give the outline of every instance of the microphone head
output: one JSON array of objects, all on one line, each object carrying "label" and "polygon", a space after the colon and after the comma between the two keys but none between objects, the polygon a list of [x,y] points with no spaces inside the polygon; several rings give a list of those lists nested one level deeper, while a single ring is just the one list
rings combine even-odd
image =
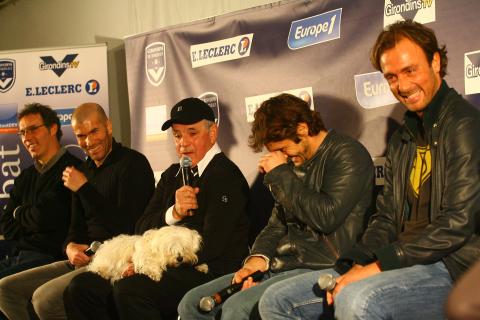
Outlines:
[{"label": "microphone head", "polygon": [[200,310],[204,312],[208,312],[212,311],[215,305],[215,301],[212,297],[208,296],[207,297],[203,297],[200,301],[198,306]]},{"label": "microphone head", "polygon": [[97,241],[93,241],[90,246],[92,252],[95,253],[99,248],[102,244],[101,242]]},{"label": "microphone head", "polygon": [[318,284],[321,290],[330,291],[334,289],[336,285],[336,283],[335,279],[332,274],[321,274],[318,280]]},{"label": "microphone head", "polygon": [[87,256],[91,256],[94,255],[99,248],[102,244],[101,242],[97,241],[93,241],[90,245],[84,252]]},{"label": "microphone head", "polygon": [[185,155],[181,158],[180,162],[180,166],[184,168],[190,168],[192,165],[192,161],[190,157]]}]

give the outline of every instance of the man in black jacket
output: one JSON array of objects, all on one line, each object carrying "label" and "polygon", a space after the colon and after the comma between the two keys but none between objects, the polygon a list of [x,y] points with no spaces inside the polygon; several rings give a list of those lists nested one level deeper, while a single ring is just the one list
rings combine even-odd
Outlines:
[{"label": "man in black jacket", "polygon": [[[249,143],[255,151],[260,151],[264,145],[270,151],[259,160],[259,169],[266,174],[264,180],[275,200],[275,205],[268,223],[256,239],[251,252],[244,264],[235,274],[230,274],[187,292],[178,309],[181,319],[212,319],[221,312],[222,319],[249,319],[257,313],[256,306],[264,291],[274,283],[313,269],[331,268],[338,256],[350,248],[358,239],[363,230],[366,211],[372,202],[373,175],[374,171],[371,158],[365,148],[358,142],[333,130],[326,130],[318,113],[311,110],[304,100],[288,94],[281,94],[262,103],[261,107],[256,111]],[[198,309],[200,299],[218,292],[232,283],[241,283],[243,279],[247,279],[243,284],[243,290],[233,295],[221,306],[216,306],[211,312],[205,313]],[[257,271],[266,272],[261,281],[255,283],[250,275]]]},{"label": "man in black jacket", "polygon": [[[390,138],[387,152],[383,193],[377,198],[377,211],[361,240],[351,251],[340,257],[336,264],[336,271],[344,274],[337,278],[335,288],[326,294],[328,302],[334,302],[336,319],[444,319],[443,305],[455,279],[480,257],[480,238],[478,234],[478,219],[480,212],[480,112],[441,79],[446,75],[447,60],[445,47],[439,47],[433,30],[411,20],[393,24],[380,34],[373,48],[371,59],[374,66],[383,73],[393,94],[407,109],[404,125]],[[316,272],[288,280],[282,288],[274,287],[260,304],[261,314],[267,319],[292,319],[296,317],[318,318],[323,311],[322,298],[315,295],[313,288],[321,272]]]},{"label": "man in black jacket", "polygon": [[88,102],[77,107],[72,116],[72,126],[78,142],[88,156],[80,171],[71,166],[64,170],[62,179],[65,186],[73,192],[72,217],[68,234],[65,244],[65,249],[68,260],[54,263],[22,272],[2,279],[0,283],[0,310],[10,319],[28,319],[27,305],[31,298],[36,315],[42,319],[66,318],[63,303],[63,291],[75,275],[86,271],[85,267],[92,258],[84,253],[92,241],[103,241],[121,233],[133,233],[135,223],[145,208],[154,190],[154,177],[149,163],[145,156],[118,143],[113,139],[111,124],[101,106]]},{"label": "man in black jacket", "polygon": [[14,254],[0,261],[0,278],[25,270],[53,262],[65,258],[62,246],[67,234],[71,212],[71,192],[63,185],[62,172],[68,166],[77,166],[81,161],[65,150],[60,144],[62,133],[60,122],[55,112],[50,107],[35,103],[25,106],[18,116],[19,135],[23,144],[35,163],[22,171],[20,175],[16,178],[5,211],[1,207],[0,221],[1,231],[5,239],[15,244]]},{"label": "man in black jacket", "polygon": [[147,230],[168,225],[184,226],[198,231],[202,238],[202,248],[198,255],[198,264],[207,264],[209,269],[208,273],[198,272],[191,264],[165,270],[159,282],[139,274],[133,274],[133,268],[127,269],[122,280],[117,281],[113,287],[110,282],[93,273],[83,273],[74,278],[65,292],[65,305],[69,319],[105,319],[118,317],[112,309],[113,301],[120,319],[159,319],[176,318],[176,309],[180,300],[189,289],[237,269],[248,252],[248,235],[249,227],[247,215],[248,185],[243,175],[237,166],[222,153],[216,142],[218,130],[212,109],[204,102],[197,98],[186,98],[175,105],[171,111],[171,119],[162,124],[163,131],[171,127],[178,157],[190,156],[192,170],[198,174],[193,180],[193,186],[184,185],[179,164],[173,164],[162,173],[161,179],[149,204],[136,226],[136,233],[141,234]]}]

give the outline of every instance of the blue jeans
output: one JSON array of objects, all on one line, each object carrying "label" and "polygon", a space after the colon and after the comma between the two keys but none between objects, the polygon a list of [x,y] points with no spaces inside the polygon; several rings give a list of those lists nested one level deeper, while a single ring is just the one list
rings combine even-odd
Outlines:
[{"label": "blue jeans", "polygon": [[237,320],[244,319],[249,319],[252,313],[258,312],[257,307],[258,302],[263,293],[268,287],[277,282],[304,273],[310,272],[313,270],[305,269],[298,269],[289,271],[277,273],[267,273],[262,280],[254,287],[238,292],[233,295],[221,305],[215,307],[210,313],[203,313],[198,310],[198,304],[202,297],[210,296],[229,286],[232,282],[233,274],[226,275],[217,279],[195,288],[189,291],[183,298],[178,307],[178,314],[182,320],[186,320],[215,319],[216,314],[221,312],[221,319],[233,319]]},{"label": "blue jeans", "polygon": [[[335,318],[342,320],[366,319],[370,320],[381,319],[444,319],[443,306],[452,287],[452,280],[443,262],[439,262],[429,265],[416,265],[411,267],[382,272],[373,276],[348,285],[335,298]],[[324,297],[314,289],[321,273],[339,274],[329,268],[328,270],[316,271],[294,277],[277,283],[268,288],[259,303],[259,311],[263,319],[318,319],[324,315]]]}]

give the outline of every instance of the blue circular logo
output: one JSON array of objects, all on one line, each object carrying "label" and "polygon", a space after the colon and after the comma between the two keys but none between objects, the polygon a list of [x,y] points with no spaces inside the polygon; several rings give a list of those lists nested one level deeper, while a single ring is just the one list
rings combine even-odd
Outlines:
[{"label": "blue circular logo", "polygon": [[100,85],[98,81],[93,79],[88,81],[87,82],[85,85],[85,89],[88,94],[93,95],[97,94],[98,93],[100,89]]}]

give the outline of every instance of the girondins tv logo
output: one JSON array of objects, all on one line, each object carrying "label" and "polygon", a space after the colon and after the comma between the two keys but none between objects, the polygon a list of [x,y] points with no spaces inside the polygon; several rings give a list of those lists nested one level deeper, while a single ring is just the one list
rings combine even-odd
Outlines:
[{"label": "girondins tv logo", "polygon": [[40,57],[41,61],[39,65],[40,70],[44,71],[49,70],[53,71],[60,78],[66,70],[70,68],[77,68],[79,64],[79,61],[74,61],[78,54],[67,54],[62,60],[57,62],[56,59],[51,56],[44,56]]}]

